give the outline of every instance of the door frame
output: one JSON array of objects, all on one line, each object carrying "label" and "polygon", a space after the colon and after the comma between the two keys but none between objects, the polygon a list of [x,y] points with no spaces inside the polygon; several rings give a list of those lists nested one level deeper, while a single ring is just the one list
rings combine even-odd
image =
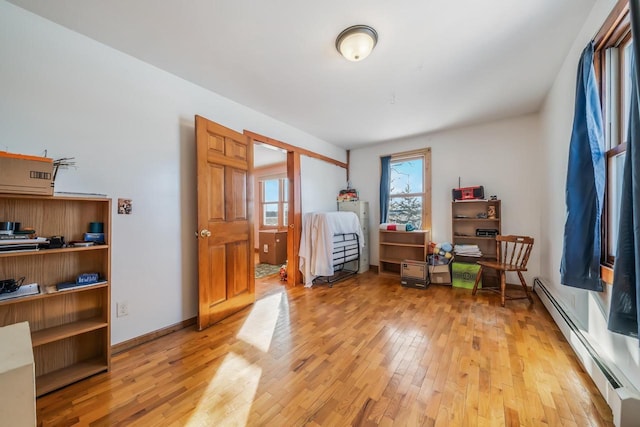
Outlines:
[{"label": "door frame", "polygon": [[252,141],[251,147],[252,151],[255,143],[262,143],[283,149],[287,151],[287,178],[289,181],[289,207],[288,222],[289,226],[287,236],[287,287],[293,287],[303,283],[302,274],[298,268],[299,262],[299,255],[300,238],[302,231],[301,180],[301,164],[300,156],[304,155],[324,161],[346,169],[347,177],[349,173],[349,164],[328,157],[254,132],[248,130],[244,130],[244,134],[250,137]]}]

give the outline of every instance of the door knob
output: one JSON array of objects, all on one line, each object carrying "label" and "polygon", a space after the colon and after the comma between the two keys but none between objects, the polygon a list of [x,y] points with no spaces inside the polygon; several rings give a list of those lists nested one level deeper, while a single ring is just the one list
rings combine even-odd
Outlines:
[{"label": "door knob", "polygon": [[200,236],[204,238],[206,237],[210,237],[211,236],[211,232],[210,231],[206,229],[202,229],[200,232]]}]

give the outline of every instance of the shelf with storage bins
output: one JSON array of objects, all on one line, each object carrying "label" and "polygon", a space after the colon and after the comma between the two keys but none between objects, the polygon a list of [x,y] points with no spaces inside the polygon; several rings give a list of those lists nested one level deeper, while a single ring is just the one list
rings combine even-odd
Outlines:
[{"label": "shelf with storage bins", "polygon": [[399,231],[395,231],[379,230],[379,274],[399,277],[401,269],[401,264],[403,260],[413,260],[425,262],[429,243],[429,230],[419,230],[407,232]]},{"label": "shelf with storage bins", "polygon": [[[41,237],[64,236],[66,242],[81,241],[91,222],[103,222],[106,244],[86,247],[73,247],[9,253],[0,253],[0,279],[25,277],[25,284],[38,283],[40,290],[39,294],[9,299],[0,301],[0,326],[24,321],[28,321],[31,331],[36,373],[36,394],[39,396],[84,378],[110,369],[110,237],[111,200],[104,198],[49,197],[0,194],[0,219],[22,223],[22,228],[31,227]],[[100,274],[101,282],[57,292],[55,285],[62,282],[73,282],[79,274],[92,272]]]},{"label": "shelf with storage bins", "polygon": [[[482,257],[471,257],[455,255],[455,262],[475,263],[480,260],[495,260],[497,256],[496,249],[496,241],[494,236],[477,236],[477,230],[496,230],[497,234],[501,234],[501,200],[467,200],[465,201],[452,201],[452,242],[454,245],[477,245],[482,253]],[[497,277],[491,270],[487,269],[483,276],[483,283],[495,284],[497,281]]]}]

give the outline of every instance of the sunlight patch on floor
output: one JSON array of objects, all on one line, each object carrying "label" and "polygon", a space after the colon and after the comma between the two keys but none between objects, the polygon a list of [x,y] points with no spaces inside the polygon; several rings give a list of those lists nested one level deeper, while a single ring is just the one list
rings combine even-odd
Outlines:
[{"label": "sunlight patch on floor", "polygon": [[272,339],[280,312],[280,308],[283,296],[283,293],[279,292],[274,294],[267,296],[255,302],[251,312],[238,333],[237,338],[242,340],[254,346],[265,353],[269,350]]},{"label": "sunlight patch on floor", "polygon": [[232,352],[227,355],[203,394],[197,406],[185,426],[190,427],[205,427],[225,425],[246,426],[255,395],[262,375],[262,369],[258,366],[249,363],[242,357]]}]

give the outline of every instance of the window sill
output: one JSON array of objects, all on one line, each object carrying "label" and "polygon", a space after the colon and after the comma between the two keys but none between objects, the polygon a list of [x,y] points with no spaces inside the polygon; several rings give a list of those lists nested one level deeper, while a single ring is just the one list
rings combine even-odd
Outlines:
[{"label": "window sill", "polygon": [[610,286],[613,282],[613,268],[601,264],[600,268],[601,272],[601,277],[604,282]]}]

